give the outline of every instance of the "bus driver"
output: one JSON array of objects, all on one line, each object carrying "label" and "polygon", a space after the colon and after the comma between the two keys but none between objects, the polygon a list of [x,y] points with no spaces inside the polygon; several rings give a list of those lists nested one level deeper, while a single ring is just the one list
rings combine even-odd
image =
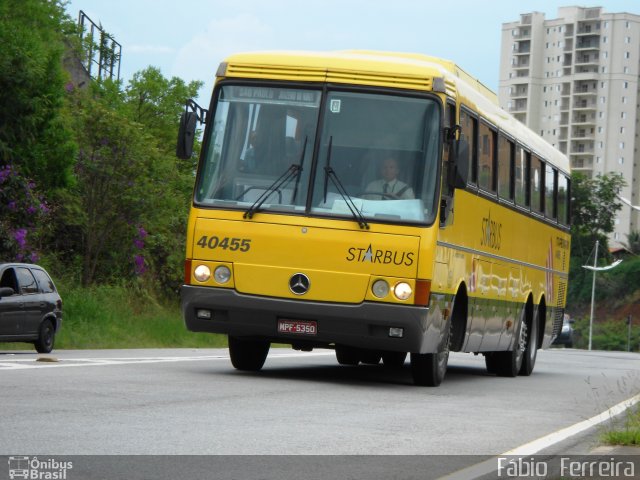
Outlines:
[{"label": "bus driver", "polygon": [[380,195],[381,199],[385,200],[392,199],[411,199],[415,198],[413,190],[405,183],[397,178],[399,173],[399,168],[397,160],[393,157],[387,157],[383,162],[381,168],[381,178],[372,182],[367,186],[366,191],[367,196],[374,195]]}]

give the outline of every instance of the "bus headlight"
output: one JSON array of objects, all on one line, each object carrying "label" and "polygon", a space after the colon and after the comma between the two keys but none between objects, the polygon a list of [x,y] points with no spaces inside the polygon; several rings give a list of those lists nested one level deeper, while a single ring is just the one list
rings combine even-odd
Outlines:
[{"label": "bus headlight", "polygon": [[194,273],[194,278],[200,282],[205,282],[209,280],[211,276],[211,272],[209,267],[205,265],[199,265],[195,268]]},{"label": "bus headlight", "polygon": [[387,296],[390,290],[388,283],[384,280],[381,279],[374,282],[372,286],[372,293],[378,298],[383,298]]},{"label": "bus headlight", "polygon": [[394,295],[400,300],[407,300],[412,294],[412,288],[408,283],[404,282],[399,282],[401,283],[396,284],[394,288]]},{"label": "bus headlight", "polygon": [[214,272],[214,278],[216,282],[222,284],[226,283],[230,280],[231,276],[231,272],[229,268],[227,266],[221,265],[216,268]]}]

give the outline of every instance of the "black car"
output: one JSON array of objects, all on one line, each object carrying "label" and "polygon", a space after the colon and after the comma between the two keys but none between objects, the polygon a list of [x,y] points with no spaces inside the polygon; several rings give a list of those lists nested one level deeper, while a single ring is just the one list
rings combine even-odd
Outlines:
[{"label": "black car", "polygon": [[563,345],[568,348],[573,348],[573,339],[574,333],[573,326],[574,320],[569,318],[569,316],[565,314],[561,331],[556,339],[554,340],[553,345]]},{"label": "black car", "polygon": [[62,320],[62,301],[49,274],[40,266],[22,263],[0,263],[0,342],[16,341],[33,343],[38,353],[49,353],[53,349],[55,336],[60,327]]}]

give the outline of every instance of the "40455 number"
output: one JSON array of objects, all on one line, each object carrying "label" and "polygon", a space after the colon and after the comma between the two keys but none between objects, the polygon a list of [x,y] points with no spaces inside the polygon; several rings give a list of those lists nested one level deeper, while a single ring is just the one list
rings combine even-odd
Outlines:
[{"label": "40455 number", "polygon": [[245,252],[249,251],[251,244],[251,239],[241,238],[235,238],[212,236],[202,236],[196,244],[202,248],[216,249],[218,248],[226,250]]}]

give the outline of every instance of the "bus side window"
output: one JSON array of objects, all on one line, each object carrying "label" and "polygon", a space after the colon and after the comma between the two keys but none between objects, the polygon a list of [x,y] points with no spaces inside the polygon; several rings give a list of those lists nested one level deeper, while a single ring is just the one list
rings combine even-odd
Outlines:
[{"label": "bus side window", "polygon": [[481,121],[479,130],[478,155],[478,186],[487,191],[495,193],[495,154],[496,132]]},{"label": "bus side window", "polygon": [[523,207],[529,207],[529,194],[528,190],[529,180],[529,170],[530,154],[519,145],[516,148],[515,167],[514,171],[515,179],[515,197],[516,205]]},{"label": "bus side window", "polygon": [[509,140],[501,134],[498,140],[498,194],[500,198],[512,201],[513,199],[513,193],[512,172],[515,156],[515,151],[513,142]]},{"label": "bus side window", "polygon": [[478,159],[477,137],[478,131],[478,121],[469,113],[461,109],[460,116],[461,133],[468,142],[469,150],[471,154],[469,165],[469,183],[477,184]]},{"label": "bus side window", "polygon": [[532,154],[530,181],[530,194],[532,211],[540,213],[544,213],[544,207],[543,203],[544,199],[543,195],[544,175],[544,170],[542,161],[536,156]]},{"label": "bus side window", "polygon": [[569,221],[569,179],[563,174],[559,174],[558,177],[557,200],[557,211],[558,221],[563,225],[568,226],[570,222]]},{"label": "bus side window", "polygon": [[555,193],[557,186],[557,171],[548,164],[545,167],[545,172],[544,177],[545,181],[544,198],[544,202],[545,216],[553,219],[557,218],[556,197]]}]

